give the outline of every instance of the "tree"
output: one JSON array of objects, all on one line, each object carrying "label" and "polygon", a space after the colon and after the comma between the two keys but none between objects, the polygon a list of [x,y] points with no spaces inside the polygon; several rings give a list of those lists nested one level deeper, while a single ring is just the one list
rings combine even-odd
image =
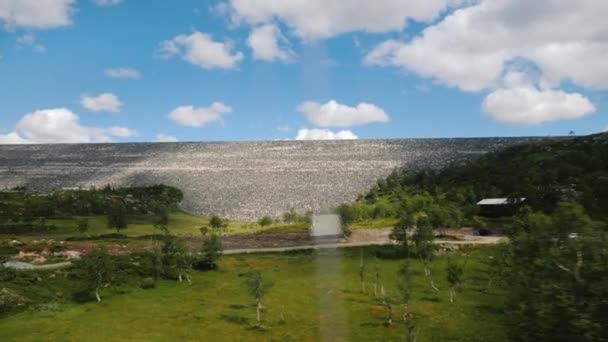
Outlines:
[{"label": "tree", "polygon": [[222,253],[222,247],[220,238],[214,233],[209,234],[206,229],[201,229],[202,238],[202,242],[201,251],[202,257],[197,266],[202,269],[213,269],[217,268],[217,261],[220,257]]},{"label": "tree", "polygon": [[449,257],[446,269],[446,275],[449,286],[450,303],[454,302],[455,293],[458,288],[462,282],[462,278],[464,271],[464,266],[455,262]]},{"label": "tree", "polygon": [[79,233],[84,234],[88,232],[89,228],[89,222],[88,220],[83,218],[77,221],[77,231],[78,229]]},{"label": "tree", "polygon": [[272,225],[273,221],[271,217],[267,216],[265,216],[258,220],[258,224],[262,227],[264,227]]},{"label": "tree", "polygon": [[115,269],[114,264],[104,248],[103,247],[99,247],[92,250],[90,254],[82,259],[78,264],[79,268],[84,271],[85,280],[87,285],[87,288],[93,291],[98,302],[101,302],[102,298],[101,299],[100,289],[107,286],[111,280]]},{"label": "tree", "polygon": [[397,286],[400,292],[404,305],[403,318],[404,322],[408,321],[409,315],[408,305],[411,298],[412,289],[411,282],[412,278],[412,274],[409,261],[405,260],[400,266],[397,273]]},{"label": "tree", "polygon": [[283,222],[289,224],[294,223],[298,221],[299,217],[294,208],[291,208],[289,211],[284,213],[283,216]]},{"label": "tree", "polygon": [[434,245],[433,243],[434,237],[429,220],[424,215],[418,219],[416,231],[413,236],[413,238],[416,253],[424,266],[425,275],[429,280],[431,288],[438,292],[438,290],[433,281],[431,271],[431,263],[434,256]]},{"label": "tree", "polygon": [[167,206],[162,204],[157,204],[154,209],[154,213],[156,217],[155,224],[155,226],[159,227],[164,226],[168,226],[169,224],[169,210]]},{"label": "tree", "polygon": [[388,295],[387,295],[383,285],[382,287],[381,285],[381,291],[382,303],[386,310],[386,323],[384,323],[388,326],[391,326],[393,322],[393,309],[392,298]]},{"label": "tree", "polygon": [[161,262],[163,273],[166,278],[173,279],[177,278],[181,283],[184,278],[190,283],[189,272],[192,267],[192,261],[190,256],[186,252],[184,247],[177,237],[173,235],[166,229],[163,234],[160,255],[161,253]]},{"label": "tree", "polygon": [[122,200],[113,200],[108,204],[107,211],[107,225],[109,229],[114,229],[118,232],[128,227],[127,216],[127,208]]},{"label": "tree", "polygon": [[246,280],[246,284],[250,295],[255,299],[256,303],[256,315],[257,323],[260,324],[261,320],[261,310],[264,308],[262,304],[262,299],[273,285],[272,283],[264,280],[261,271],[251,271],[248,276]]},{"label": "tree", "polygon": [[223,219],[217,215],[212,215],[212,216],[209,221],[209,224],[211,228],[215,231],[219,231],[226,228],[228,224],[227,220]]},{"label": "tree", "polygon": [[[584,210],[572,203],[559,203],[550,218],[546,215],[529,210],[519,214],[513,228],[509,266],[506,275],[509,279],[507,308],[508,316],[512,321],[511,334],[521,340],[528,341],[548,340],[555,341],[591,341],[608,340],[608,326],[605,322],[608,312],[608,251],[605,247],[608,243],[608,234],[603,230],[592,225],[588,226],[589,219]],[[572,230],[579,235],[569,235]]]},{"label": "tree", "polygon": [[397,272],[397,287],[400,293],[401,300],[403,301],[403,308],[402,319],[406,326],[407,330],[407,341],[412,342],[416,341],[418,323],[414,314],[409,311],[409,304],[412,294],[412,272],[409,260],[405,260],[400,266]]},{"label": "tree", "polygon": [[377,290],[380,283],[380,270],[378,261],[377,257],[375,257],[374,267],[374,296],[377,297]]},{"label": "tree", "polygon": [[365,267],[363,255],[363,249],[360,248],[360,256],[359,273],[361,289],[361,292],[364,293],[366,292],[365,279]]},{"label": "tree", "polygon": [[399,219],[393,228],[390,235],[391,239],[399,242],[402,247],[404,251],[406,256],[409,254],[408,233],[408,229],[414,225],[414,220],[412,216],[404,212],[400,215]]}]

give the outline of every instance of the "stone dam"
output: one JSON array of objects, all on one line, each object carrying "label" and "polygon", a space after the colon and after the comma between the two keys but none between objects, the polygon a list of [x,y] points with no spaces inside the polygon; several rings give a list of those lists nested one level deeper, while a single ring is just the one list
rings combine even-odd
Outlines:
[{"label": "stone dam", "polygon": [[184,193],[183,209],[194,214],[217,214],[235,220],[252,220],[267,215],[277,217],[292,208],[300,212],[308,210],[317,211],[355,200],[358,194],[366,191],[380,177],[386,176],[397,168],[416,169],[441,167],[451,162],[469,160],[485,153],[536,138],[456,138],[452,139],[409,139],[387,140],[227,142],[159,143],[79,144],[37,145],[0,145],[0,188],[6,189],[19,186],[38,191],[66,188],[164,184],[180,188]]}]

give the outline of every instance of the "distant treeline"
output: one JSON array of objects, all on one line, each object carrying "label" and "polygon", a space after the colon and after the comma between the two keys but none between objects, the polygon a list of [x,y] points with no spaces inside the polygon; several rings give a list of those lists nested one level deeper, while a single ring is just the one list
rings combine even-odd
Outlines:
[{"label": "distant treeline", "polygon": [[0,223],[19,222],[30,222],[35,219],[42,218],[68,216],[79,216],[102,215],[107,214],[108,208],[119,202],[128,215],[153,213],[161,207],[171,210],[177,209],[177,205],[183,200],[183,191],[173,187],[162,185],[153,185],[155,186],[113,188],[109,186],[102,188],[57,190],[46,193],[33,193],[24,188],[17,188],[10,191],[0,191]]}]

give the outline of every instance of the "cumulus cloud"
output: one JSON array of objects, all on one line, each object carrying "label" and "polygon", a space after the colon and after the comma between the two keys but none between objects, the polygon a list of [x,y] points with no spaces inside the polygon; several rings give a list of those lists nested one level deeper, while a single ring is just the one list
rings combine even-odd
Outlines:
[{"label": "cumulus cloud", "polygon": [[488,95],[484,100],[482,106],[483,111],[498,122],[515,125],[537,125],[542,123],[555,121],[577,119],[592,113],[596,110],[593,104],[585,97],[578,93],[567,93],[563,91],[550,89],[544,90],[539,89],[533,85],[522,82],[512,82],[505,87],[497,89]]},{"label": "cumulus cloud", "polygon": [[206,107],[181,106],[174,109],[168,116],[173,121],[183,126],[194,127],[201,127],[209,123],[216,122],[223,123],[223,115],[232,112],[232,108],[220,102],[214,102],[210,107]]},{"label": "cumulus cloud", "polygon": [[439,22],[424,29],[421,35],[405,42],[390,40],[384,42],[368,53],[364,60],[365,64],[398,67],[435,80],[440,83],[467,91],[477,91],[493,87],[500,79],[507,65],[513,60],[522,59],[534,64],[541,70],[545,83],[557,86],[561,81],[568,80],[585,87],[608,89],[608,61],[605,57],[608,53],[608,20],[608,2],[592,0],[585,0],[566,2],[550,0],[497,0],[475,2],[470,6],[456,10]]},{"label": "cumulus cloud", "polygon": [[120,4],[124,0],[94,0],[94,1],[96,5],[104,7],[105,6],[112,6]]},{"label": "cumulus cloud", "polygon": [[120,101],[117,96],[111,93],[103,93],[97,96],[93,96],[81,95],[81,105],[85,108],[92,111],[98,112],[102,111],[106,111],[116,113],[120,112],[122,105]]},{"label": "cumulus cloud", "polygon": [[281,33],[279,28],[277,26],[270,24],[263,25],[252,30],[248,38],[247,43],[252,50],[254,59],[262,60],[271,62],[276,61],[289,62],[295,54],[286,47],[281,47],[278,43],[286,44],[287,40]]},{"label": "cumulus cloud", "polygon": [[295,139],[298,140],[354,140],[359,138],[351,131],[349,130],[342,130],[338,132],[334,132],[330,130],[326,129],[320,129],[316,128],[312,129],[299,129],[297,135]]},{"label": "cumulus cloud", "polygon": [[222,42],[214,41],[209,34],[199,32],[195,32],[190,35],[180,35],[170,40],[165,41],[160,44],[160,50],[161,56],[167,58],[177,55],[187,62],[205,69],[236,69],[237,65],[243,58],[243,54],[240,52],[233,53],[231,44],[227,42]]},{"label": "cumulus cloud", "polygon": [[65,108],[56,108],[40,110],[27,114],[18,122],[14,131],[6,135],[0,135],[0,143],[5,144],[46,143],[78,143],[111,142],[113,137],[126,138],[136,135],[136,131],[123,127],[119,127],[101,128],[85,126],[80,124],[78,115]]},{"label": "cumulus cloud", "polygon": [[176,142],[178,141],[177,137],[169,135],[163,134],[157,134],[156,137],[156,141],[159,142]]},{"label": "cumulus cloud", "polygon": [[29,144],[33,143],[28,140],[22,138],[19,134],[15,132],[10,132],[12,133],[4,134],[6,135],[0,134],[0,144]]},{"label": "cumulus cloud", "polygon": [[292,30],[294,34],[305,40],[314,40],[330,38],[347,32],[360,31],[378,33],[404,29],[408,20],[429,21],[435,18],[451,5],[460,3],[466,0],[431,0],[421,1],[399,0],[353,0],[349,1],[337,0],[318,0],[296,1],[274,0],[230,0],[229,11],[235,23],[244,22],[253,25],[270,23],[275,20],[280,20]]},{"label": "cumulus cloud", "polygon": [[309,122],[319,127],[349,127],[363,125],[371,123],[384,123],[389,121],[389,117],[383,109],[373,104],[363,102],[354,107],[349,106],[337,103],[334,99],[324,104],[310,101],[302,103],[297,110],[305,114]]},{"label": "cumulus cloud", "polygon": [[3,22],[6,27],[10,29],[20,27],[34,29],[47,29],[69,25],[71,22],[71,16],[74,11],[72,5],[76,0],[2,0],[0,3],[0,22]]},{"label": "cumulus cloud", "polygon": [[129,79],[140,79],[141,76],[139,71],[133,68],[127,67],[119,67],[117,68],[109,68],[105,70],[105,75],[112,78]]}]

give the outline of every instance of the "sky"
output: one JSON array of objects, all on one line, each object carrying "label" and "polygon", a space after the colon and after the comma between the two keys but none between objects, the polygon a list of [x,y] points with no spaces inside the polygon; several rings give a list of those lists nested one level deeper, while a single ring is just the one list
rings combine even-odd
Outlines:
[{"label": "sky", "polygon": [[109,142],[358,139],[495,136],[548,136],[595,133],[608,130],[608,2],[595,0],[374,0],[179,0],[0,0],[0,144]]}]

